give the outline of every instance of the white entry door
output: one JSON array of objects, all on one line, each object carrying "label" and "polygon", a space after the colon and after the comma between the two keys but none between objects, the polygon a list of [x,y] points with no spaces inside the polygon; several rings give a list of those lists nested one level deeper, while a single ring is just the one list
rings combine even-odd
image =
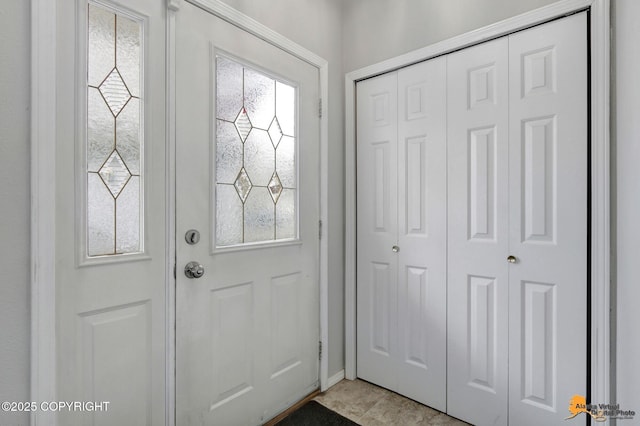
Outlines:
[{"label": "white entry door", "polygon": [[[319,367],[319,115],[319,69],[187,2],[176,15],[176,150],[177,201],[176,378],[177,423],[181,425],[254,425],[263,423],[318,387]],[[187,277],[184,267],[194,261],[192,277]],[[187,233],[197,229],[200,239]]]},{"label": "white entry door", "polygon": [[357,157],[358,199],[357,312],[358,328],[357,373],[360,377],[444,411],[446,407],[446,111],[442,106],[446,100],[446,62],[443,57],[358,83],[358,148]]}]

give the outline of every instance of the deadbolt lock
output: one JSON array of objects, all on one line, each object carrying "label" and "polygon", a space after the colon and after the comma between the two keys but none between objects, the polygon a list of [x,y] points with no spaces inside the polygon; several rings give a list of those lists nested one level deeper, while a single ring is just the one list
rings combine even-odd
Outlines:
[{"label": "deadbolt lock", "polygon": [[200,239],[200,232],[194,229],[189,229],[185,234],[185,241],[190,245],[194,245],[198,243]]}]

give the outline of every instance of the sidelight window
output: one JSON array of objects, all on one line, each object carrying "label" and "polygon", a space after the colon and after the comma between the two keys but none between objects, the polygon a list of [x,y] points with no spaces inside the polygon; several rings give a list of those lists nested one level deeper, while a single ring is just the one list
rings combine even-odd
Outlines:
[{"label": "sidelight window", "polygon": [[142,23],[93,3],[88,4],[87,66],[86,157],[85,162],[86,184],[86,195],[87,253],[89,257],[142,252],[142,158],[143,134],[142,119],[143,115],[141,69],[142,39]]}]

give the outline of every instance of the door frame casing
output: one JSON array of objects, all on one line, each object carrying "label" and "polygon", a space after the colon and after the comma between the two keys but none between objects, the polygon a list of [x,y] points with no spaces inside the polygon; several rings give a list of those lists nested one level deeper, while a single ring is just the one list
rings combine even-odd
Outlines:
[{"label": "door frame casing", "polygon": [[[56,336],[55,223],[56,163],[50,159],[55,158],[56,136],[56,39],[57,29],[56,14],[57,2],[49,0],[31,0],[31,196],[31,250],[30,269],[31,307],[31,367],[30,392],[32,401],[57,401],[56,352]],[[166,230],[166,309],[165,336],[166,364],[165,425],[175,426],[175,320],[175,278],[174,274],[176,246],[175,217],[176,142],[175,137],[175,44],[176,16],[185,0],[170,0],[166,0],[166,125]],[[219,0],[186,0],[255,36],[316,67],[319,71],[320,97],[320,218],[324,228],[328,230],[328,61]],[[320,339],[324,354],[328,353],[328,241],[326,232],[320,240],[319,279],[320,305]],[[56,412],[38,410],[30,414],[30,425],[57,425]],[[328,388],[328,356],[322,356],[319,374],[321,391]]]},{"label": "door frame casing", "polygon": [[[56,141],[56,37],[57,28],[56,15],[57,2],[49,0],[31,0],[31,109],[30,126],[31,130],[30,189],[31,212],[30,263],[31,316],[30,391],[31,401],[56,401],[56,339],[55,234],[56,214],[55,187],[56,167],[55,162],[50,160],[55,157]],[[56,414],[51,411],[38,410],[30,413],[30,425],[56,425]]]},{"label": "door frame casing", "polygon": [[591,401],[598,403],[608,403],[610,395],[610,239],[610,115],[610,38],[610,0],[562,0],[552,4],[405,54],[347,73],[345,77],[345,179],[345,210],[345,378],[356,379],[356,252],[357,248],[356,231],[357,218],[356,207],[356,82],[382,74],[464,48],[468,47],[564,16],[586,10],[590,11],[590,86],[591,96],[590,117],[591,149],[591,209],[590,238],[591,309],[589,313],[591,320],[590,348],[591,362]]}]

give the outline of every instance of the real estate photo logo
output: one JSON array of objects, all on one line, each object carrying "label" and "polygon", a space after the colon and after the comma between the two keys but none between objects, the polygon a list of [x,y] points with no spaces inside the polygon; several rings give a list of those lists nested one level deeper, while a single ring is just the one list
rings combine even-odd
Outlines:
[{"label": "real estate photo logo", "polygon": [[602,403],[598,404],[588,404],[585,397],[581,395],[574,395],[570,400],[568,409],[571,415],[564,420],[572,419],[583,413],[592,417],[593,420],[597,422],[603,422],[609,419],[628,420],[632,420],[636,414],[634,410],[625,410],[620,408],[620,404],[606,404]]}]

